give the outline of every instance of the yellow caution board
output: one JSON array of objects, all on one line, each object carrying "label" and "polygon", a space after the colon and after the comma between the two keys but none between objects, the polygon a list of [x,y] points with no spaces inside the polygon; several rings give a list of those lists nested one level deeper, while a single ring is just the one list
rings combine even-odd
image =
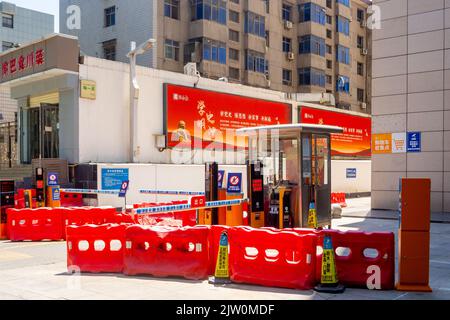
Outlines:
[{"label": "yellow caution board", "polygon": [[315,203],[311,203],[310,205],[308,219],[308,228],[310,228],[317,229],[318,227],[317,212],[315,207]]},{"label": "yellow caution board", "polygon": [[333,246],[332,244],[332,240],[330,236],[325,236],[323,249],[322,266],[322,271],[321,284],[338,284],[339,281],[336,270],[335,257]]},{"label": "yellow caution board", "polygon": [[228,236],[227,232],[223,232],[220,239],[219,248],[215,272],[215,276],[209,279],[209,283],[216,284],[225,284],[230,283],[229,266],[229,254],[228,256],[229,248],[228,250],[229,245]]}]

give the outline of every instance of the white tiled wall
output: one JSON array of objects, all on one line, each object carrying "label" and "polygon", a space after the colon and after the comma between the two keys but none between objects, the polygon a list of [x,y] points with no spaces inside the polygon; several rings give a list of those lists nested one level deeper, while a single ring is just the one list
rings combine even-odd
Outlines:
[{"label": "white tiled wall", "polygon": [[414,178],[430,178],[432,182],[432,210],[450,212],[450,31],[450,0],[398,0],[374,1],[382,10],[382,29],[374,31],[373,55],[373,133],[390,133],[410,131],[422,131],[422,153],[373,155],[372,204],[374,208],[396,210],[398,205],[398,179],[403,176]]}]

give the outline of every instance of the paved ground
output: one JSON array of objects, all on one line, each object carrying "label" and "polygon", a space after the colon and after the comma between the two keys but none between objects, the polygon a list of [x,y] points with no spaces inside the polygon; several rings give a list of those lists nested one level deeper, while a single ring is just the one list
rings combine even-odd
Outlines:
[{"label": "paved ground", "polygon": [[[432,224],[430,275],[431,282],[434,292],[425,294],[391,291],[385,292],[354,289],[349,289],[342,295],[319,294],[312,291],[301,291],[241,285],[231,285],[224,287],[214,287],[205,282],[176,279],[158,279],[150,277],[127,277],[113,274],[72,276],[66,273],[66,250],[64,242],[20,243],[0,242],[0,300],[13,299],[39,299],[78,300],[82,299],[95,300],[124,299],[151,300],[217,300],[308,300],[312,299],[323,300],[343,299],[355,300],[380,299],[384,300],[401,299],[450,299],[450,248],[450,224]],[[355,218],[346,217],[334,221],[334,227],[343,230],[387,231],[396,232],[398,222],[394,220]],[[365,200],[349,200],[350,208],[345,210],[352,213]],[[362,205],[362,210],[366,210],[368,206]]]}]

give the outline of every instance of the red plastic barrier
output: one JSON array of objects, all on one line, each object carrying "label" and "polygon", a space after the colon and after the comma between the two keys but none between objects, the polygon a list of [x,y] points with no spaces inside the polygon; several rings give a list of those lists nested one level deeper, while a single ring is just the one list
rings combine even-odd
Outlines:
[{"label": "red plastic barrier", "polygon": [[[324,235],[330,235],[332,238],[333,246],[336,253],[336,266],[340,282],[348,287],[367,288],[367,281],[372,274],[371,267],[379,267],[381,274],[381,290],[390,290],[394,289],[395,281],[395,237],[394,233],[381,232],[375,233],[367,233],[356,231],[341,232],[336,230],[326,230],[316,231],[309,229],[292,229],[291,231],[301,234],[316,234],[318,237],[318,247],[322,247]],[[317,263],[316,280],[320,282],[321,274],[322,256],[320,248],[317,253]]]},{"label": "red plastic barrier", "polygon": [[67,264],[69,272],[74,271],[98,273],[121,273],[123,269],[123,254],[125,246],[125,233],[127,225],[110,224],[101,226],[87,225],[79,227],[75,226],[67,226]]},{"label": "red plastic barrier", "polygon": [[182,228],[139,226],[130,226],[126,232],[126,248],[124,258],[124,273],[127,275],[151,275],[159,277],[177,276],[195,280],[205,279],[208,277],[209,259],[208,241],[209,233],[209,228],[204,226],[200,226],[192,228]]},{"label": "red plastic barrier", "polygon": [[230,265],[231,281],[239,283],[246,283],[272,287],[279,287],[306,290],[312,289],[316,283],[315,270],[316,272],[316,262],[314,258],[316,254],[317,237],[313,235],[300,235],[296,233],[283,231],[273,232],[269,230],[259,229],[254,229],[246,227],[236,227],[231,229],[229,234],[230,248]]},{"label": "red plastic barrier", "polygon": [[[192,211],[188,211],[174,212],[174,219],[177,220],[181,220],[182,222],[183,227],[192,227],[197,225],[197,221],[196,223],[197,218],[197,214],[196,210],[190,210]],[[185,203],[181,203],[179,204],[183,204]]]},{"label": "red plastic barrier", "polygon": [[99,208],[95,207],[80,207],[76,208],[70,207],[72,208],[64,208],[63,211],[64,224],[67,226],[70,225],[75,225],[79,226],[87,224],[101,225],[103,224],[116,222],[117,212],[115,208],[111,207],[103,207]]},{"label": "red plastic barrier", "polygon": [[61,207],[82,207],[83,205],[83,195],[81,194],[72,193],[68,193],[61,191]]},{"label": "red plastic barrier", "polygon": [[24,241],[61,240],[64,238],[63,233],[62,214],[61,209],[57,208],[56,209],[48,208],[41,208],[37,209],[8,209],[7,214],[8,235],[11,241]]}]

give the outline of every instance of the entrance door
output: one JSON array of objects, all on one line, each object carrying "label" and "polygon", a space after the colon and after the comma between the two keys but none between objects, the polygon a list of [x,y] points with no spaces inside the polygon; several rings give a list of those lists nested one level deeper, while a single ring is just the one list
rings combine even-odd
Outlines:
[{"label": "entrance door", "polygon": [[331,218],[331,185],[330,181],[331,173],[330,137],[326,135],[304,134],[302,137],[302,195],[303,227],[307,227],[307,222],[310,203],[315,201],[318,221],[319,225],[329,225]]},{"label": "entrance door", "polygon": [[52,104],[42,104],[38,107],[28,108],[21,109],[21,162],[25,164],[30,164],[33,159],[46,158],[59,158],[59,106]]},{"label": "entrance door", "polygon": [[41,148],[41,152],[42,158],[59,158],[59,109],[58,105],[41,104],[41,139],[42,143]]}]

